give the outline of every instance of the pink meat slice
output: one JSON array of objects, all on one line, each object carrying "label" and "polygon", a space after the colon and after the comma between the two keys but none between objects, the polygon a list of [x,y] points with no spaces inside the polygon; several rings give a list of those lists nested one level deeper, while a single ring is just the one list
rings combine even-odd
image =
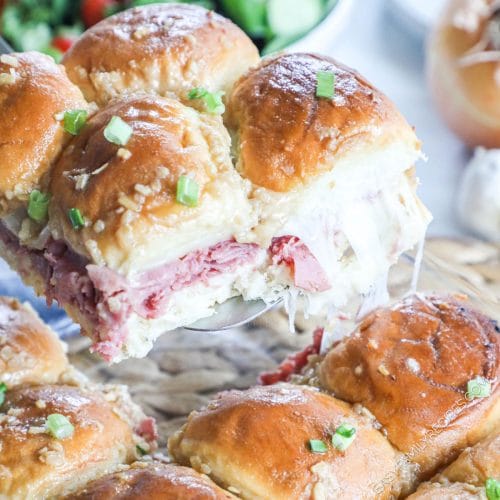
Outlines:
[{"label": "pink meat slice", "polygon": [[298,238],[294,236],[282,236],[272,240],[270,251],[273,257],[273,262],[278,265],[284,263],[289,267],[294,279],[295,286],[306,291],[315,292],[321,292],[330,289],[331,287],[328,277],[316,258],[305,244]]}]

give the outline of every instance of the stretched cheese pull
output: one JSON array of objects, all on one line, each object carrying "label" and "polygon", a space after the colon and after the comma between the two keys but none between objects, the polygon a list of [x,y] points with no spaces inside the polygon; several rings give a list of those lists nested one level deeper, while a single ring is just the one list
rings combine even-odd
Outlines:
[{"label": "stretched cheese pull", "polygon": [[416,195],[415,163],[420,157],[420,144],[414,132],[390,100],[355,71],[330,58],[315,54],[291,53],[265,59],[239,79],[229,97],[225,120],[232,135],[236,169],[253,184],[251,199],[259,215],[259,223],[252,232],[258,245],[269,249],[271,260],[267,275],[270,298],[279,295],[306,295],[311,313],[316,313],[332,306],[340,308],[356,296],[372,293],[402,252],[411,248],[423,237],[431,217]]},{"label": "stretched cheese pull", "polygon": [[366,317],[357,330],[349,337],[332,347],[318,367],[319,383],[338,398],[365,406],[382,425],[390,442],[419,467],[419,478],[424,479],[431,477],[439,467],[453,460],[464,448],[475,444],[500,425],[499,375],[500,371],[500,342],[498,328],[493,321],[471,308],[466,301],[451,297],[413,296],[391,308],[378,310]]},{"label": "stretched cheese pull", "polygon": [[105,19],[84,33],[63,58],[63,63],[72,81],[80,87],[87,99],[103,104],[115,96],[141,91],[165,95],[175,95],[179,98],[187,101],[189,91],[200,87],[211,92],[228,92],[237,78],[250,67],[259,62],[258,50],[245,33],[230,21],[215,13],[198,6],[178,4],[167,4],[134,8]]}]

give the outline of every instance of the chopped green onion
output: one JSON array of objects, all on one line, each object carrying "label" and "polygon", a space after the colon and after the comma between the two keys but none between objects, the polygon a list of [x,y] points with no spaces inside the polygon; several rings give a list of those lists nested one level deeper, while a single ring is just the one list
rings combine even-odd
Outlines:
[{"label": "chopped green onion", "polygon": [[479,376],[467,382],[467,390],[466,395],[467,399],[484,398],[490,396],[491,392],[491,385],[489,381],[482,377]]},{"label": "chopped green onion", "polygon": [[500,500],[500,481],[493,478],[488,478],[485,483],[486,495],[488,500]]},{"label": "chopped green onion", "polygon": [[321,453],[326,453],[328,450],[327,444],[324,441],[315,439],[311,439],[310,441],[309,439],[309,446],[310,450],[314,453],[318,453],[323,454]]},{"label": "chopped green onion", "polygon": [[50,414],[46,419],[45,423],[47,430],[54,438],[59,439],[64,439],[72,436],[74,432],[74,427],[66,416],[59,414]]},{"label": "chopped green onion", "polygon": [[318,71],[317,76],[317,81],[316,96],[323,98],[332,99],[335,94],[335,74],[330,71]]},{"label": "chopped green onion", "polygon": [[42,222],[47,216],[48,208],[50,200],[50,195],[43,193],[38,190],[33,190],[30,194],[29,198],[28,209],[28,214],[31,219],[37,222]]},{"label": "chopped green onion", "polygon": [[3,405],[3,404],[5,400],[5,396],[7,389],[7,385],[3,382],[1,383],[0,384],[0,406]]},{"label": "chopped green onion", "polygon": [[74,229],[76,230],[80,229],[84,227],[85,223],[84,219],[79,209],[75,208],[71,208],[68,212],[68,216]]},{"label": "chopped green onion", "polygon": [[199,186],[196,181],[185,175],[181,175],[177,183],[177,187],[176,198],[177,202],[187,206],[193,207],[197,206],[199,197]]},{"label": "chopped green onion", "polygon": [[84,126],[87,120],[88,116],[87,111],[79,109],[69,110],[64,113],[64,127],[65,131],[73,135],[78,135]]},{"label": "chopped green onion", "polygon": [[355,438],[356,430],[354,427],[349,424],[344,423],[340,425],[332,436],[332,443],[336,449],[340,451],[344,451],[351,445]]},{"label": "chopped green onion", "polygon": [[128,142],[132,136],[133,130],[131,126],[129,125],[118,116],[113,116],[108,124],[104,130],[104,135],[107,141],[120,146],[125,146]]},{"label": "chopped green onion", "polygon": [[139,456],[143,456],[147,454],[147,451],[139,445],[136,445],[136,450]]},{"label": "chopped green onion", "polygon": [[223,114],[225,110],[225,106],[222,100],[224,93],[223,91],[220,91],[212,93],[207,90],[203,88],[195,88],[188,92],[188,99],[193,100],[200,99],[204,101],[205,107],[208,112],[212,114]]}]

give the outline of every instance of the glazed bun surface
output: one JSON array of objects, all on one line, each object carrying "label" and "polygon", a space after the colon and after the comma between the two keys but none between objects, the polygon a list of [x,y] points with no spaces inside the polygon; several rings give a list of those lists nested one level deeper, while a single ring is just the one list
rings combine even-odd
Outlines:
[{"label": "glazed bun surface", "polygon": [[[134,460],[136,451],[133,432],[127,423],[118,416],[113,405],[100,394],[71,386],[45,386],[21,388],[8,391],[3,405],[0,425],[2,444],[0,456],[0,494],[12,499],[43,498],[61,495],[81,485],[121,463]],[[73,434],[65,439],[56,439],[46,432],[45,423],[50,414],[60,414],[68,418],[74,429]]]},{"label": "glazed bun surface", "polygon": [[67,499],[78,500],[161,500],[165,499],[172,500],[219,500],[236,498],[218,487],[205,476],[189,468],[180,466],[146,462],[137,462],[131,466],[100,478],[86,487],[80,492],[70,495]]},{"label": "glazed bun surface", "polygon": [[[332,59],[318,55],[297,53],[279,55],[273,58],[263,60],[259,66],[248,71],[236,84],[228,99],[227,116],[228,127],[235,133],[237,167],[243,175],[257,185],[273,191],[285,192],[307,182],[310,178],[331,170],[339,160],[359,152],[365,154],[385,148],[388,144],[396,142],[415,153],[420,147],[413,131],[391,102],[357,73]],[[317,77],[319,71],[333,72],[335,76],[335,95],[333,99],[316,97]]]},{"label": "glazed bun surface", "polygon": [[88,99],[103,104],[116,95],[142,90],[163,95],[173,93],[184,98],[189,90],[195,87],[203,87],[213,91],[228,91],[238,77],[252,65],[257,64],[259,57],[257,49],[245,33],[230,21],[199,6],[176,4],[154,5],[131,9],[106,19],[85,32],[66,55],[63,62],[72,81],[79,85]]},{"label": "glazed bun surface", "polygon": [[[157,263],[180,257],[191,251],[229,239],[249,216],[248,188],[233,168],[230,157],[229,137],[219,117],[196,111],[172,99],[149,95],[139,95],[120,100],[94,115],[81,133],[66,149],[54,170],[50,187],[52,202],[50,212],[51,224],[77,252],[90,257],[97,265],[106,265],[125,274],[129,271],[153,266]],[[113,116],[118,116],[132,128],[132,135],[125,147],[121,148],[106,139],[103,132]],[[198,204],[194,207],[183,205],[176,200],[176,186],[181,175],[187,175],[198,184],[200,192]],[[84,229],[77,231],[73,228],[68,217],[68,210],[76,207],[88,222]]]},{"label": "glazed bun surface", "polygon": [[57,337],[40,319],[32,308],[13,299],[0,297],[0,381],[6,384],[9,389],[22,384],[46,384],[56,383],[60,377],[68,368],[68,363],[62,343]]},{"label": "glazed bun surface", "polygon": [[87,106],[79,89],[70,82],[62,66],[57,65],[51,57],[35,52],[27,52],[0,56],[0,104],[1,108],[0,129],[0,156],[2,160],[0,171],[0,215],[4,215],[25,203],[30,192],[42,183],[42,177],[48,170],[60,152],[68,137],[60,123],[54,116],[68,109],[81,109]]},{"label": "glazed bun surface", "polygon": [[[386,430],[388,439],[401,451],[407,453],[411,460],[419,464],[423,477],[429,477],[440,463],[448,463],[464,448],[477,442],[500,424],[500,410],[498,394],[499,356],[499,335],[493,321],[473,310],[464,302],[451,298],[428,297],[424,298],[414,296],[389,309],[382,309],[368,315],[355,333],[333,347],[319,366],[320,384],[341,399],[360,404],[369,409]],[[491,383],[491,397],[468,399],[466,395],[468,382],[479,375]]]},{"label": "glazed bun surface", "polygon": [[500,80],[498,52],[500,48],[499,13],[493,0],[474,2],[467,0],[452,0],[448,4],[434,32],[428,50],[428,67],[429,79],[436,103],[447,123],[458,136],[467,144],[471,146],[500,147]]},{"label": "glazed bun surface", "polygon": [[[215,481],[244,498],[370,498],[375,488],[379,488],[380,498],[389,498],[392,492],[398,495],[401,485],[401,479],[396,467],[397,454],[381,434],[371,426],[370,421],[356,413],[346,404],[310,388],[284,384],[267,387],[254,387],[246,391],[234,391],[223,393],[204,410],[192,413],[183,429],[169,440],[169,451],[177,462],[208,473]],[[348,422],[356,428],[356,439],[343,453],[331,446],[331,435],[340,424]],[[329,444],[328,452],[321,454],[313,453],[308,447],[309,439],[319,439]]]}]

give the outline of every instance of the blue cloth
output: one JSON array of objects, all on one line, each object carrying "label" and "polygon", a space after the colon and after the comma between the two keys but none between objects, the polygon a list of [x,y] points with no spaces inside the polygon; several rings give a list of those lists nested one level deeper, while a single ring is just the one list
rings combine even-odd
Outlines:
[{"label": "blue cloth", "polygon": [[32,289],[24,285],[16,273],[12,271],[4,261],[0,259],[0,295],[15,297],[22,301],[29,301],[44,321],[50,325],[61,337],[67,337],[75,334],[79,332],[79,327],[73,323],[63,310],[54,305],[49,308],[46,304],[45,299],[36,297]]}]

